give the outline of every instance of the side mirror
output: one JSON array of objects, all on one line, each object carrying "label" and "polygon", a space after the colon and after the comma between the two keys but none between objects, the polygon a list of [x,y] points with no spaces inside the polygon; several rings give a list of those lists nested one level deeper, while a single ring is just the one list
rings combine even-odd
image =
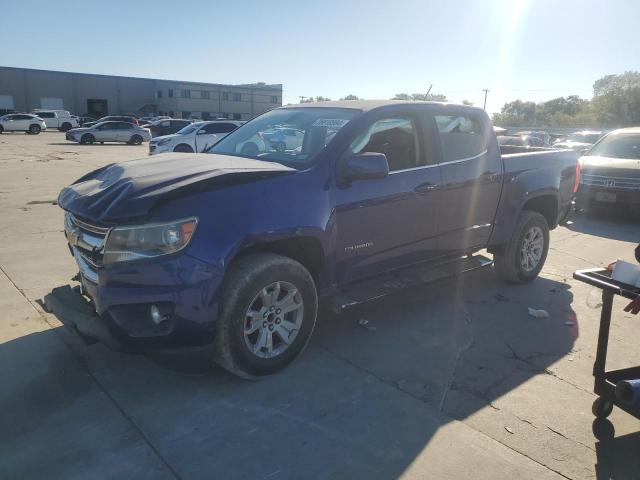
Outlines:
[{"label": "side mirror", "polygon": [[385,154],[372,152],[356,154],[349,157],[342,163],[340,171],[340,177],[342,181],[349,182],[356,180],[360,180],[381,179],[385,177],[389,174],[389,165]]},{"label": "side mirror", "polygon": [[207,133],[204,128],[199,130],[198,129],[197,135],[199,135]]}]

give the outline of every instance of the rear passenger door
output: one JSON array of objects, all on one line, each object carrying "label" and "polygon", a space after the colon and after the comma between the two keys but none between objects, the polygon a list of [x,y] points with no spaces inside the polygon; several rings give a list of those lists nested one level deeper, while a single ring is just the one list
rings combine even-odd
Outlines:
[{"label": "rear passenger door", "polygon": [[129,142],[133,134],[134,125],[130,123],[126,122],[117,122],[116,129],[116,135],[117,141],[122,142]]},{"label": "rear passenger door", "polygon": [[449,109],[434,113],[433,120],[440,146],[440,163],[442,178],[442,206],[439,222],[441,232],[440,249],[447,254],[465,253],[485,247],[491,233],[502,186],[503,166],[490,124],[481,113],[476,114],[467,110],[456,113]]}]

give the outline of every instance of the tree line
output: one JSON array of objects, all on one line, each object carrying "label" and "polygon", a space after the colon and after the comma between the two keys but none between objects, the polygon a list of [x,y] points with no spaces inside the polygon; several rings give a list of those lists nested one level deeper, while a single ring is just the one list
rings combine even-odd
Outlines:
[{"label": "tree line", "polygon": [[[499,113],[493,114],[492,120],[495,125],[509,126],[550,127],[583,127],[614,128],[628,126],[640,126],[640,72],[628,71],[622,74],[607,75],[597,80],[593,86],[593,96],[592,100],[580,98],[577,94],[536,103],[531,101],[517,100],[504,104]],[[393,100],[415,100],[448,101],[444,94],[400,93],[394,96]],[[318,95],[317,97],[301,97],[300,103],[327,101],[332,99]],[[339,100],[359,100],[358,95],[350,94]],[[462,103],[466,105],[474,105],[469,101],[464,99]]]},{"label": "tree line", "polygon": [[640,125],[640,72],[630,71],[617,75],[607,75],[597,80],[593,86],[593,96],[591,100],[583,99],[576,95],[560,97],[544,102],[537,103],[529,101],[517,100],[504,104],[500,112],[493,114],[492,120],[495,125],[508,126],[569,127],[595,127],[613,128]]}]

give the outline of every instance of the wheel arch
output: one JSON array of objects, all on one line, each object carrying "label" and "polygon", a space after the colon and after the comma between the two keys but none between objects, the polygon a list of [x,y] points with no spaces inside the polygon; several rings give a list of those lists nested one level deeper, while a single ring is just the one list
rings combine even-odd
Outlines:
[{"label": "wheel arch", "polygon": [[229,265],[239,259],[255,253],[271,253],[281,255],[295,260],[304,266],[308,270],[319,289],[328,285],[328,278],[325,260],[325,254],[320,240],[312,236],[295,236],[297,237],[282,238],[270,240],[245,246],[237,251],[229,261]]},{"label": "wheel arch", "polygon": [[550,192],[535,196],[526,200],[522,206],[521,211],[533,211],[539,213],[544,216],[547,221],[550,230],[555,228],[558,224],[559,206],[558,195]]}]

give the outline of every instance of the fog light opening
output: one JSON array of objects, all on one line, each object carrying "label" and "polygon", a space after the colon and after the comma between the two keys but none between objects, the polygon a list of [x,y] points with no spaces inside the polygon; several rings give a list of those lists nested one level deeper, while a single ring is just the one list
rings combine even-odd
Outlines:
[{"label": "fog light opening", "polygon": [[160,310],[156,305],[152,305],[150,308],[150,315],[153,322],[158,325],[168,320],[170,316],[162,314]]}]

